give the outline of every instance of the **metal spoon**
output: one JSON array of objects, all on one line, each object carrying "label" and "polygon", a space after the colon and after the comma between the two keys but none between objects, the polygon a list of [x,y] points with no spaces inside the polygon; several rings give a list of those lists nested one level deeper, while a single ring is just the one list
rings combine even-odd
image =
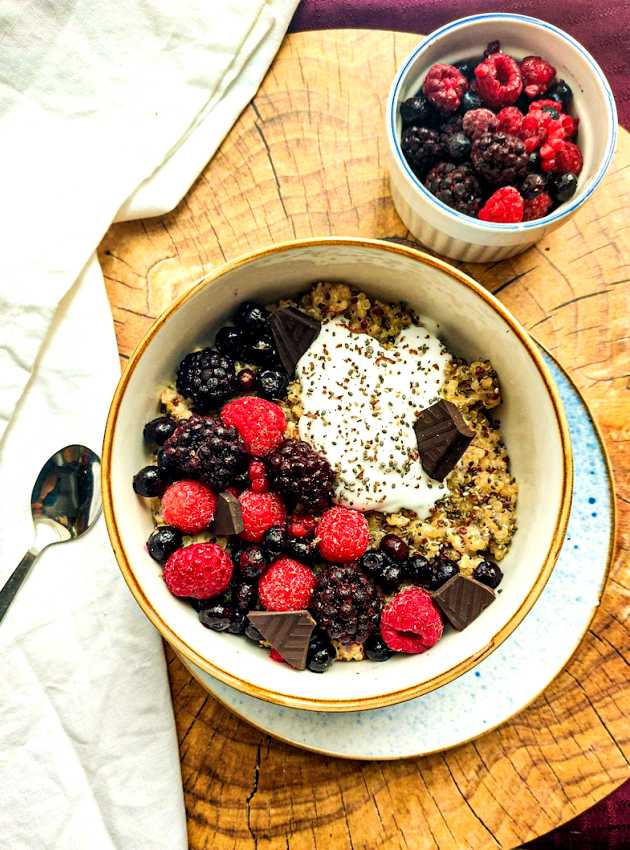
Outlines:
[{"label": "metal spoon", "polygon": [[0,591],[0,623],[3,618],[36,559],[49,546],[78,538],[92,526],[101,513],[100,468],[100,458],[87,447],[80,445],[70,445],[56,452],[44,465],[37,478],[31,495],[31,507],[35,532],[34,541],[19,564]]}]

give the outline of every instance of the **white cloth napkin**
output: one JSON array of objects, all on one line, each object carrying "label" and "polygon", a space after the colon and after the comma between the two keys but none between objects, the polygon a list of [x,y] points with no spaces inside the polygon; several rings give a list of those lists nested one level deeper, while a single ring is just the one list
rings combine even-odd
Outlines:
[{"label": "white cloth napkin", "polygon": [[[0,257],[0,583],[6,579],[31,542],[30,491],[40,466],[52,452],[70,442],[83,442],[99,451],[107,407],[118,375],[115,340],[95,247],[111,221],[166,212],[179,201],[257,88],[282,39],[298,0],[177,0],[5,0],[0,7],[0,117],[3,244]],[[161,641],[125,588],[110,550],[102,520],[82,540],[46,551],[0,626],[0,849],[14,850],[178,850],[187,846],[178,753]]]}]

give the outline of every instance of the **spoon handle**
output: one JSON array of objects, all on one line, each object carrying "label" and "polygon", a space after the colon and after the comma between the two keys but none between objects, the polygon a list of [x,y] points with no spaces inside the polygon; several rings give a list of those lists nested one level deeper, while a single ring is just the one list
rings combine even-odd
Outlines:
[{"label": "spoon handle", "polygon": [[0,623],[3,620],[13,600],[28,574],[39,553],[29,549],[0,591]]}]

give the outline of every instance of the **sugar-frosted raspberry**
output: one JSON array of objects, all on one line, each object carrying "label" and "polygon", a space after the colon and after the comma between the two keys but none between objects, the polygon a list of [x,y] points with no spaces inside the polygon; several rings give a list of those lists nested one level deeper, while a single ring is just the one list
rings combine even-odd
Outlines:
[{"label": "sugar-frosted raspberry", "polygon": [[275,611],[292,611],[305,609],[309,607],[316,580],[314,573],[307,567],[295,560],[288,558],[281,558],[272,563],[259,582],[259,599],[266,610]]},{"label": "sugar-frosted raspberry", "polygon": [[314,533],[317,525],[317,521],[313,516],[306,514],[294,514],[289,519],[287,525],[287,532],[289,537],[298,538],[311,537]]},{"label": "sugar-frosted raspberry", "polygon": [[257,542],[261,541],[266,531],[271,527],[285,525],[286,513],[282,500],[276,495],[271,493],[257,493],[247,489],[241,493],[239,497],[244,527],[240,537],[249,542]]},{"label": "sugar-frosted raspberry", "polygon": [[254,460],[250,462],[248,469],[248,476],[251,483],[251,490],[256,493],[264,493],[269,491],[269,484],[266,466],[261,460]]},{"label": "sugar-frosted raspberry", "polygon": [[324,559],[336,563],[343,563],[358,559],[366,551],[369,541],[369,529],[367,521],[364,515],[353,509],[338,506],[330,509],[324,513],[317,528],[316,534],[319,539],[319,552]]},{"label": "sugar-frosted raspberry", "polygon": [[561,139],[552,139],[544,143],[540,149],[541,164],[543,172],[570,173],[577,175],[581,172],[583,164],[582,154],[579,147],[573,143],[565,141]]},{"label": "sugar-frosted raspberry", "polygon": [[468,82],[465,77],[458,69],[451,65],[439,63],[430,68],[424,80],[423,91],[428,100],[442,112],[455,112],[460,106],[462,96],[468,88]]},{"label": "sugar-frosted raspberry", "polygon": [[519,222],[523,220],[523,199],[517,189],[511,186],[507,186],[499,189],[492,194],[482,208],[479,214],[480,219],[488,222],[505,223]]},{"label": "sugar-frosted raspberry", "polygon": [[381,636],[390,649],[399,652],[417,654],[426,651],[439,641],[443,633],[443,624],[438,610],[428,593],[420,588],[411,587],[399,592],[385,607],[382,612],[380,626]]},{"label": "sugar-frosted raspberry", "polygon": [[474,139],[486,132],[496,130],[498,126],[497,116],[490,110],[483,107],[478,109],[473,109],[465,113],[463,120],[463,130],[469,138]]},{"label": "sugar-frosted raspberry", "polygon": [[524,117],[523,113],[515,106],[510,106],[502,108],[497,115],[498,129],[506,133],[513,135],[519,135]]},{"label": "sugar-frosted raspberry", "polygon": [[548,125],[553,121],[551,114],[543,110],[532,110],[523,118],[519,132],[519,136],[522,140],[525,148],[528,154],[536,150],[542,145],[546,138]]},{"label": "sugar-frosted raspberry", "polygon": [[197,481],[189,480],[181,480],[170,485],[163,495],[161,505],[164,518],[166,523],[175,527],[186,534],[196,534],[207,528],[214,517],[216,502],[216,495],[204,485]]},{"label": "sugar-frosted raspberry", "polygon": [[176,550],[167,560],[163,574],[166,585],[173,595],[198,599],[208,599],[225,591],[229,585],[233,574],[233,563],[228,553],[216,543],[198,543]]},{"label": "sugar-frosted raspberry", "polygon": [[282,442],[284,431],[286,427],[286,419],[283,411],[277,404],[261,398],[250,396],[246,396],[231,400],[221,409],[221,419],[227,425],[231,425],[237,429],[248,451],[255,456],[264,456],[274,449]]},{"label": "sugar-frosted raspberry", "polygon": [[563,108],[562,103],[552,99],[547,98],[545,99],[534,100],[529,104],[528,111],[549,109],[550,110],[552,109],[562,114]]},{"label": "sugar-frosted raspberry", "polygon": [[538,97],[545,92],[555,79],[556,70],[552,65],[541,57],[531,55],[524,58],[520,63],[520,68],[523,81],[525,94],[530,98]]},{"label": "sugar-frosted raspberry", "polygon": [[523,221],[528,221],[544,217],[548,212],[552,204],[552,198],[545,192],[543,192],[530,199],[524,199],[523,212]]},{"label": "sugar-frosted raspberry", "polygon": [[499,52],[489,56],[476,66],[475,71],[478,93],[484,102],[492,108],[498,109],[515,103],[521,93],[523,86],[521,71],[517,62],[509,56]]}]

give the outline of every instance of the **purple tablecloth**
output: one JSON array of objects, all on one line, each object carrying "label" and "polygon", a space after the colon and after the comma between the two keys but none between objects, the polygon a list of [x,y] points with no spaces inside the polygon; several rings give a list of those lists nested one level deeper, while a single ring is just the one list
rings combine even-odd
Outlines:
[{"label": "purple tablecloth", "polygon": [[[290,27],[291,31],[340,28],[366,28],[428,33],[451,20],[475,13],[497,11],[512,11],[542,18],[560,27],[575,37],[592,53],[607,75],[615,95],[621,124],[630,128],[630,66],[628,44],[630,36],[630,0],[576,0],[551,3],[547,0],[515,0],[511,5],[499,2],[470,0],[302,0]],[[630,846],[630,781],[612,795],[570,822],[551,833],[527,845],[528,850],[628,850]]]}]

